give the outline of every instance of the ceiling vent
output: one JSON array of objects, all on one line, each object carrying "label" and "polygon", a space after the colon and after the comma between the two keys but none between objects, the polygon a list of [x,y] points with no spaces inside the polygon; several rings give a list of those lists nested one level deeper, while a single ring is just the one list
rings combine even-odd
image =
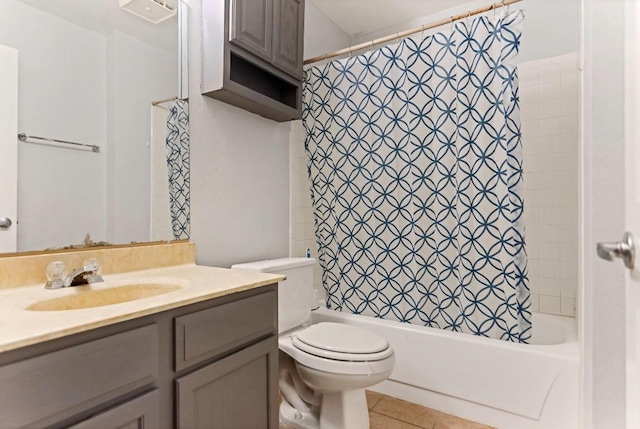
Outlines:
[{"label": "ceiling vent", "polygon": [[177,10],[166,5],[166,1],[158,0],[119,0],[119,6],[123,9],[152,23],[156,24],[170,18],[176,14]]}]

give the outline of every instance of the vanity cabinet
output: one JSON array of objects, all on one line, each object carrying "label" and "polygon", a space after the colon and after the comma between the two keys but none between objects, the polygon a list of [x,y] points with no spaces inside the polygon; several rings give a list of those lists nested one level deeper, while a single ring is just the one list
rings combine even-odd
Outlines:
[{"label": "vanity cabinet", "polygon": [[[263,293],[175,318],[175,366],[177,371],[184,370],[187,375],[176,379],[177,427],[181,429],[198,428],[278,428],[278,411],[273,409],[273,399],[278,397],[277,377],[278,365],[277,325],[277,301],[275,293]],[[225,358],[215,360],[227,350],[239,350]],[[198,370],[198,364],[212,362]],[[247,344],[253,344],[248,347],[240,348]]]},{"label": "vanity cabinet", "polygon": [[278,424],[277,357],[277,286],[269,285],[95,329],[0,354],[0,428],[50,427],[55,428],[70,427],[78,429],[123,428],[277,428]]},{"label": "vanity cabinet", "polygon": [[302,95],[304,23],[304,0],[204,0],[202,8],[203,29],[202,48],[202,93],[277,121],[286,121],[301,118]]}]

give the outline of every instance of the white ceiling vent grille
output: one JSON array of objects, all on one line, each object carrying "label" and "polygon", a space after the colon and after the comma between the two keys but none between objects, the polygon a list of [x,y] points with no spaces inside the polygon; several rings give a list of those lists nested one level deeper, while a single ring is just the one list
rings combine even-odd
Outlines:
[{"label": "white ceiling vent grille", "polygon": [[156,24],[170,18],[176,14],[177,10],[166,5],[166,1],[158,0],[119,0],[119,6],[123,9],[146,20]]}]

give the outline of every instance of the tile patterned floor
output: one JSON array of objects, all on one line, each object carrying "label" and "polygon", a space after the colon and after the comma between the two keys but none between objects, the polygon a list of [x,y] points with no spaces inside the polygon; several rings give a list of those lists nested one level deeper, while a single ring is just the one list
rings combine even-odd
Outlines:
[{"label": "tile patterned floor", "polygon": [[[371,391],[366,391],[370,420],[370,429],[495,429],[490,426],[467,420],[426,407],[396,398]],[[289,429],[286,425],[280,424],[280,429]]]}]

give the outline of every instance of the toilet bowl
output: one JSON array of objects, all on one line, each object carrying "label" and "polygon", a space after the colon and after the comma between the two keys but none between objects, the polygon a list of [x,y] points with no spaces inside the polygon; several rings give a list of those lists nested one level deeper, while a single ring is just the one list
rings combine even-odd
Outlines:
[{"label": "toilet bowl", "polygon": [[313,280],[312,267],[315,260],[308,258],[285,258],[276,260],[235,265],[231,268],[283,274],[288,278],[279,284],[279,333],[280,365],[279,384],[282,400],[280,407],[280,422],[295,429],[369,429],[369,420],[365,389],[386,379],[392,372],[395,362],[393,349],[384,338],[373,332],[354,326],[328,322],[309,324],[313,303]]},{"label": "toilet bowl", "polygon": [[297,373],[306,386],[320,394],[319,415],[290,417],[290,413],[281,413],[281,421],[294,428],[306,429],[314,426],[300,423],[308,416],[314,421],[318,419],[318,427],[323,429],[362,428],[369,428],[368,411],[364,389],[385,380],[391,373],[395,362],[393,350],[383,338],[369,331],[353,326],[327,322],[322,322],[279,337],[279,348],[294,360]]}]

